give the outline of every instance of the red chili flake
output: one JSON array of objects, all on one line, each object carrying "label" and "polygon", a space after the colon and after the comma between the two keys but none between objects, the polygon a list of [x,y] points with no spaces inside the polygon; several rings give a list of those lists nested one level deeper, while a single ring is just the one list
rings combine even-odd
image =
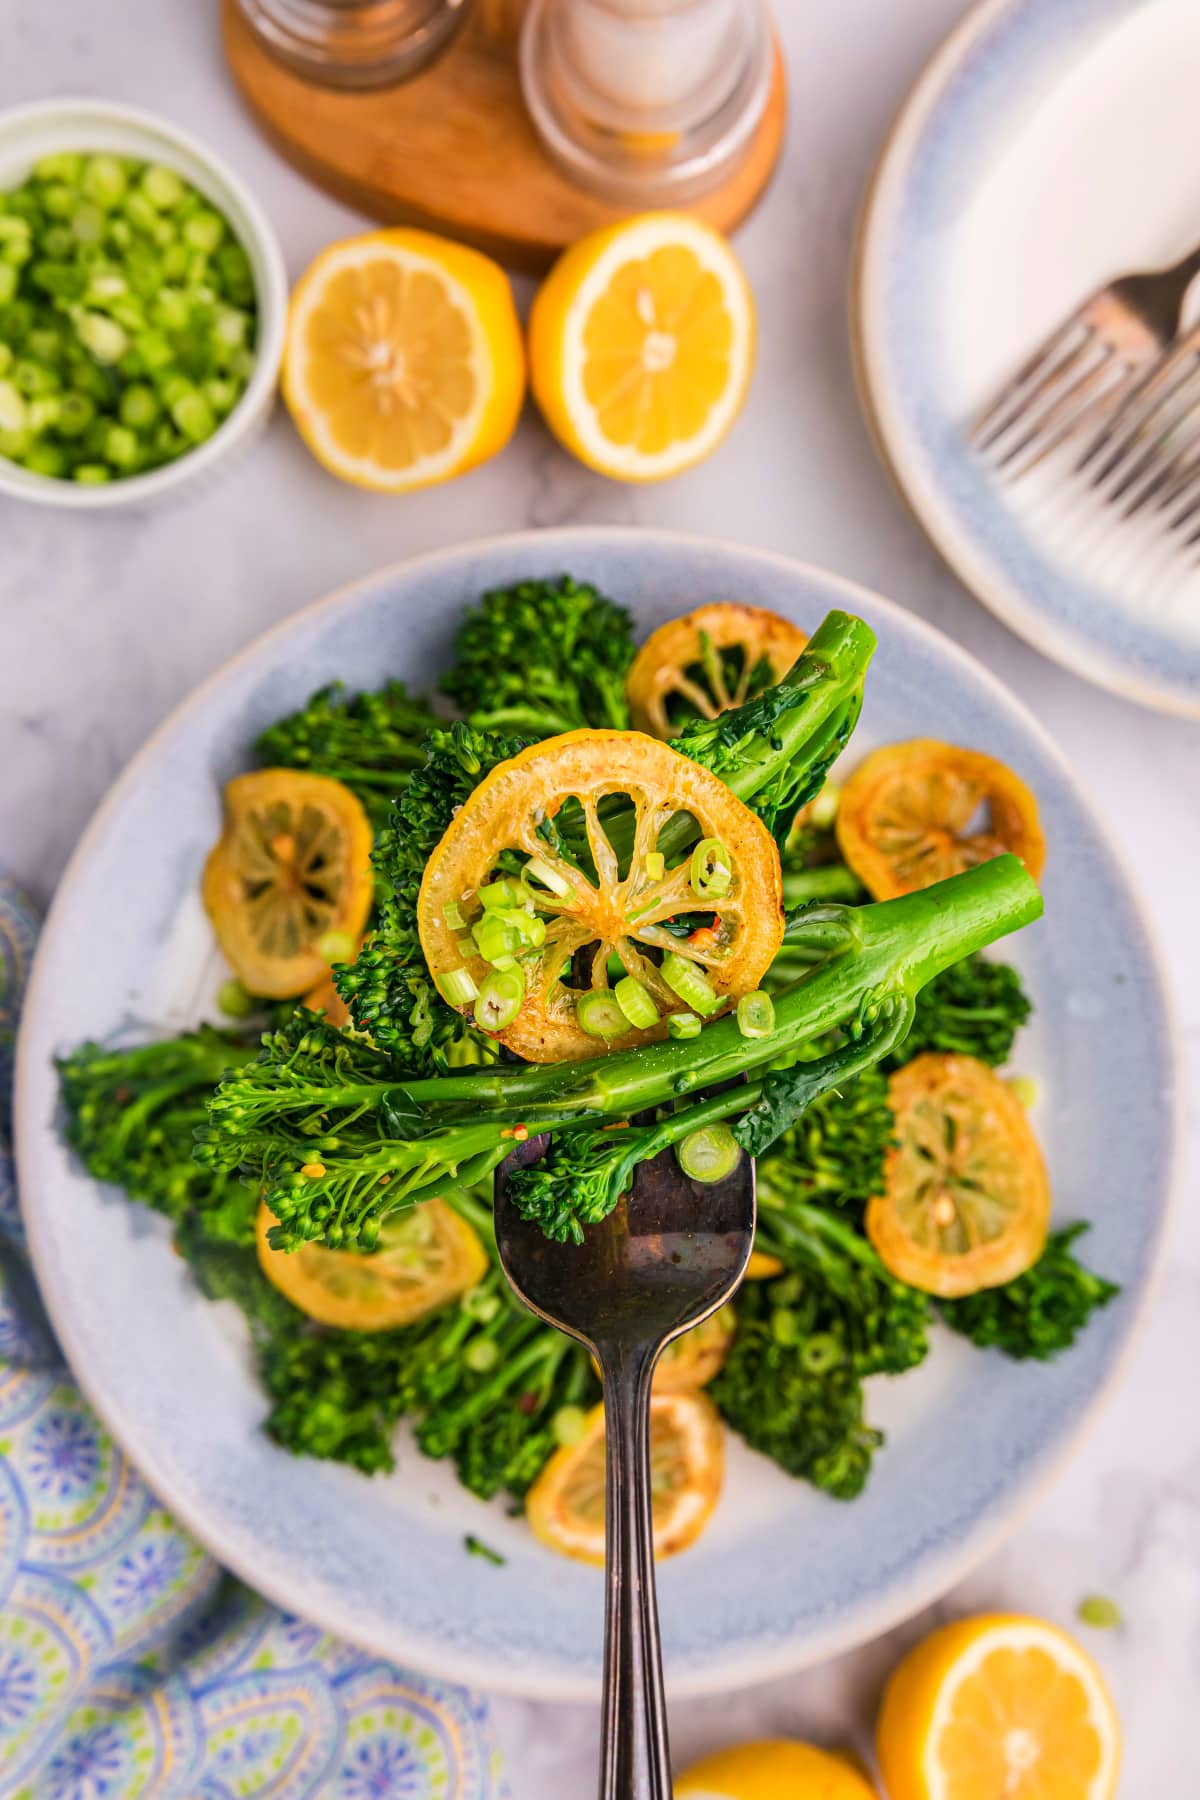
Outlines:
[{"label": "red chili flake", "polygon": [[501,1128],[499,1135],[501,1139],[507,1139],[515,1136],[515,1130],[512,1128]]},{"label": "red chili flake", "polygon": [[538,1408],[540,1397],[536,1391],[530,1390],[522,1394],[517,1403],[519,1411],[528,1416],[533,1414]]},{"label": "red chili flake", "polygon": [[685,941],[696,949],[709,949],[715,946],[718,940],[718,933],[713,925],[700,927],[693,931]]},{"label": "red chili flake", "polygon": [[512,1136],[519,1142],[525,1142],[529,1137],[529,1131],[527,1125],[520,1123],[513,1129]]}]

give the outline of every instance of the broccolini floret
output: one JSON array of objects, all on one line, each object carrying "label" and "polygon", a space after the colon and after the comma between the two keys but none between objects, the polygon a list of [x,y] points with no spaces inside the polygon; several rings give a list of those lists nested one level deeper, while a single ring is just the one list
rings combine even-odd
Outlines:
[{"label": "broccolini floret", "polygon": [[387,821],[393,800],[405,787],[411,773],[425,762],[425,736],[440,723],[424,702],[411,698],[402,682],[390,681],[382,689],[351,695],[340,681],[316,691],[302,708],[274,723],[256,739],[255,750],[266,765],[299,769],[340,780],[357,795],[377,832]]},{"label": "broccolini floret", "polygon": [[442,683],[442,691],[458,704],[474,727],[517,734],[531,741],[584,727],[627,729],[630,723],[624,681],[634,653],[631,615],[589,586],[565,574],[556,580],[532,580],[488,592],[466,613],[456,641],[453,667]]},{"label": "broccolini floret", "polygon": [[1094,1312],[1108,1305],[1120,1292],[1119,1287],[1093,1273],[1077,1260],[1072,1245],[1090,1228],[1082,1221],[1051,1234],[1039,1259],[1025,1273],[1003,1287],[983,1290],[959,1299],[938,1302],[944,1322],[982,1348],[995,1347],[1016,1360],[1049,1360],[1071,1346]]}]

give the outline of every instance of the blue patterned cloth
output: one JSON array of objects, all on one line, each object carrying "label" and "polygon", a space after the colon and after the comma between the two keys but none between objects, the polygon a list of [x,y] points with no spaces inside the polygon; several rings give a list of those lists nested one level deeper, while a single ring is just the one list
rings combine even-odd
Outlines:
[{"label": "blue patterned cloth", "polygon": [[160,1507],[82,1399],[59,1356],[22,1252],[10,1146],[11,1047],[37,928],[34,910],[11,883],[0,877],[0,1795],[7,1800],[445,1800],[503,1800],[505,1790],[484,1704],[467,1693],[381,1662],[272,1607],[225,1574]]}]

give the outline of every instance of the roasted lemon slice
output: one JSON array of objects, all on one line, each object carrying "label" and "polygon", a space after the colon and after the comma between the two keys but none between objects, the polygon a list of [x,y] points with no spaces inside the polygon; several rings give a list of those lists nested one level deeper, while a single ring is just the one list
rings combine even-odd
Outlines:
[{"label": "roasted lemon slice", "polygon": [[1114,1706],[1097,1667],[1073,1639],[1053,1625],[1034,1618],[992,1614],[959,1621],[935,1631],[905,1657],[888,1682],[877,1727],[878,1760],[891,1800],[1112,1800],[1117,1791],[1121,1736]]},{"label": "roasted lemon slice", "polygon": [[[782,888],[777,848],[760,820],[715,776],[656,740],[635,732],[581,730],[533,745],[493,770],[460,809],[427,864],[417,903],[421,948],[440,991],[519,1055],[534,1063],[569,1060],[664,1037],[670,1013],[710,1014],[757,987],[779,948],[783,929]],[[507,1014],[480,1010],[489,985],[509,993]],[[686,849],[671,851],[673,819],[691,820]],[[484,914],[498,891],[503,898],[490,928]],[[525,873],[516,881],[502,872],[516,865]]]},{"label": "roasted lemon slice", "polygon": [[482,1280],[488,1269],[488,1256],[475,1230],[445,1202],[435,1198],[390,1218],[381,1229],[379,1249],[367,1255],[331,1250],[309,1242],[292,1251],[273,1250],[266,1235],[276,1220],[264,1203],[259,1209],[256,1228],[259,1261],[265,1275],[295,1306],[322,1325],[368,1333],[404,1326],[468,1291]]},{"label": "roasted lemon slice", "polygon": [[354,484],[386,492],[400,492],[446,480],[488,459],[506,444],[516,424],[525,391],[524,347],[509,282],[502,268],[478,252],[420,230],[388,230],[333,245],[320,255],[298,284],[290,306],[283,372],[283,391],[294,421],[313,453],[333,473]]},{"label": "roasted lemon slice", "polygon": [[1007,766],[991,756],[922,738],[889,746],[868,756],[842,788],[836,823],[838,842],[847,863],[876,899],[888,899],[912,892],[1010,851],[1020,857],[1035,880],[1040,877],[1045,862],[1045,844],[1036,801],[1026,784]]},{"label": "roasted lemon slice", "polygon": [[755,321],[752,293],[733,250],[714,229],[679,211],[639,216],[582,238],[561,257],[537,294],[530,317],[529,340],[532,386],[547,423],[567,448],[593,469],[619,479],[648,482],[676,475],[710,454],[730,429],[748,390],[754,357]]},{"label": "roasted lemon slice", "polygon": [[[661,1560],[693,1544],[707,1524],[718,1500],[723,1477],[723,1428],[715,1406],[701,1394],[654,1394],[650,1404],[651,1482],[655,1556]],[[602,1565],[605,1557],[605,1460],[604,1407],[600,1404],[589,1413],[584,1433],[576,1443],[555,1452],[526,1496],[527,1517],[534,1534],[550,1548],[581,1561]]]},{"label": "roasted lemon slice", "polygon": [[867,1232],[881,1259],[898,1279],[947,1299],[1006,1284],[1031,1266],[1044,1248],[1051,1209],[1051,1194],[1044,1162],[1024,1110],[1009,1086],[982,1063],[966,1056],[929,1053],[918,1057],[891,1076],[888,1093],[894,1117],[894,1141],[884,1157],[885,1192],[870,1199],[866,1215]]},{"label": "roasted lemon slice", "polygon": [[643,644],[629,670],[626,686],[634,726],[664,740],[675,737],[689,717],[713,719],[779,681],[798,659],[808,639],[792,622],[766,609],[732,603],[714,603],[699,608],[658,628]]},{"label": "roasted lemon slice", "polygon": [[724,1306],[705,1320],[672,1341],[663,1353],[655,1369],[652,1390],[659,1394],[696,1393],[714,1379],[724,1364],[735,1334],[736,1316],[732,1306]]},{"label": "roasted lemon slice", "polygon": [[202,886],[204,904],[222,949],[244,987],[252,994],[275,998],[298,997],[324,979],[331,961],[342,960],[360,937],[372,902],[371,828],[361,804],[346,786],[330,778],[284,769],[266,769],[234,778],[224,790],[224,828],[206,863]]}]

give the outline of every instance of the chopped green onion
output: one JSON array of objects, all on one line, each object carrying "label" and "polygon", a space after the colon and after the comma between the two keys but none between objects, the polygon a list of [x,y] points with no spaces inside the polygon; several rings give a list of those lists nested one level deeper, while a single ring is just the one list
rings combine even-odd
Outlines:
[{"label": "chopped green onion", "polygon": [[217,992],[216,1001],[219,1009],[229,1017],[242,1019],[250,1016],[256,1009],[256,1002],[240,981],[232,978],[222,983]]},{"label": "chopped green onion", "polygon": [[499,965],[502,959],[512,958],[524,948],[528,947],[519,931],[511,922],[509,915],[486,911],[470,930],[479,954],[487,962]]},{"label": "chopped green onion", "polygon": [[695,964],[675,951],[669,951],[664,958],[661,968],[661,973],[668,986],[686,1005],[702,1015],[715,1011],[721,1002],[715,990]]},{"label": "chopped green onion", "polygon": [[576,1013],[579,1025],[588,1035],[601,1039],[608,1039],[625,1035],[630,1030],[630,1023],[612,992],[606,989],[598,989],[582,994],[577,1003]]},{"label": "chopped green onion", "polygon": [[482,1323],[490,1322],[498,1313],[503,1303],[499,1295],[488,1292],[485,1287],[478,1286],[467,1291],[462,1297],[460,1304],[461,1310],[467,1317]]},{"label": "chopped green onion", "polygon": [[500,1352],[499,1347],[493,1339],[485,1338],[469,1345],[464,1352],[464,1362],[468,1368],[477,1373],[484,1373],[494,1367],[499,1358]]},{"label": "chopped green onion", "polygon": [[587,1414],[582,1407],[571,1405],[564,1405],[555,1412],[551,1420],[551,1431],[557,1443],[563,1447],[571,1447],[580,1442],[585,1434],[587,1426]]},{"label": "chopped green onion", "polygon": [[836,1337],[829,1333],[817,1333],[807,1339],[801,1349],[800,1358],[801,1365],[808,1374],[818,1375],[826,1373],[843,1361],[843,1350]]},{"label": "chopped green onion", "polygon": [[466,935],[455,939],[455,943],[458,953],[466,959],[471,958],[479,953],[471,935]]},{"label": "chopped green onion", "polygon": [[474,1002],[478,996],[479,990],[469,971],[463,966],[439,976],[437,986],[448,1004],[455,1007],[460,1007]]},{"label": "chopped green onion", "polygon": [[111,479],[111,472],[104,464],[78,464],[73,471],[73,479],[78,483],[85,485],[104,485]]},{"label": "chopped green onion", "polygon": [[161,211],[172,210],[184,197],[186,190],[183,182],[175,171],[160,165],[150,165],[143,173],[140,186],[142,192],[154,208]]},{"label": "chopped green onion", "polygon": [[1123,1623],[1123,1616],[1120,1608],[1114,1600],[1105,1596],[1095,1595],[1087,1597],[1081,1601],[1077,1609],[1077,1615],[1083,1623],[1098,1629],[1118,1629]]},{"label": "chopped green onion", "polygon": [[741,997],[737,1003],[736,1015],[739,1032],[745,1038],[755,1039],[768,1037],[775,1027],[775,1007],[770,994],[763,990],[756,990]]},{"label": "chopped green onion", "polygon": [[702,1020],[691,1012],[668,1014],[667,1021],[668,1034],[671,1038],[679,1040],[693,1039],[699,1035],[702,1029]]},{"label": "chopped green onion", "polygon": [[14,383],[6,380],[0,380],[0,432],[19,432],[27,429],[27,407],[25,399]]},{"label": "chopped green onion", "polygon": [[676,1156],[681,1168],[691,1179],[707,1184],[723,1180],[734,1170],[742,1153],[731,1129],[723,1122],[695,1130],[676,1147]]},{"label": "chopped green onion", "polygon": [[647,1030],[659,1021],[659,1011],[647,987],[634,977],[626,975],[616,983],[613,991],[619,1007],[631,1026]]},{"label": "chopped green onion", "polygon": [[525,876],[535,879],[558,898],[574,898],[575,891],[571,885],[563,876],[541,857],[533,856],[526,864],[523,872]]},{"label": "chopped green onion", "polygon": [[480,888],[478,896],[486,912],[493,911],[519,906],[524,898],[517,882],[503,878]]},{"label": "chopped green onion", "polygon": [[503,969],[495,969],[485,978],[474,1004],[474,1020],[481,1029],[493,1033],[502,1031],[513,1022],[519,1013],[525,997],[525,977],[519,965]]},{"label": "chopped green onion", "polygon": [[661,881],[665,874],[665,857],[663,853],[655,851],[649,853],[645,856],[644,863],[646,874],[651,881]]},{"label": "chopped green onion", "polygon": [[800,1326],[797,1314],[786,1307],[777,1307],[771,1313],[771,1330],[776,1342],[785,1347],[795,1345],[799,1340]]},{"label": "chopped green onion", "polygon": [[76,328],[80,341],[96,361],[104,365],[116,364],[129,348],[129,339],[124,329],[114,321],[102,314],[94,312],[84,312],[77,319]]},{"label": "chopped green onion", "polygon": [[128,184],[125,170],[117,157],[105,153],[88,157],[83,170],[82,187],[85,194],[99,205],[107,210],[115,209],[125,196]]},{"label": "chopped green onion", "polygon": [[322,960],[331,965],[335,963],[353,963],[356,955],[356,944],[354,938],[344,931],[331,930],[322,934],[316,941],[315,948]]},{"label": "chopped green onion", "polygon": [[1017,1075],[1007,1078],[1007,1083],[1014,1096],[1025,1110],[1032,1108],[1038,1101],[1040,1090],[1038,1082],[1032,1077]]},{"label": "chopped green onion", "polygon": [[443,917],[446,924],[452,931],[461,932],[467,930],[467,924],[459,906],[455,901],[443,906]]},{"label": "chopped green onion", "polygon": [[733,883],[733,860],[725,846],[717,838],[707,838],[695,847],[690,863],[690,884],[694,893],[702,900],[717,899],[728,893]]}]

